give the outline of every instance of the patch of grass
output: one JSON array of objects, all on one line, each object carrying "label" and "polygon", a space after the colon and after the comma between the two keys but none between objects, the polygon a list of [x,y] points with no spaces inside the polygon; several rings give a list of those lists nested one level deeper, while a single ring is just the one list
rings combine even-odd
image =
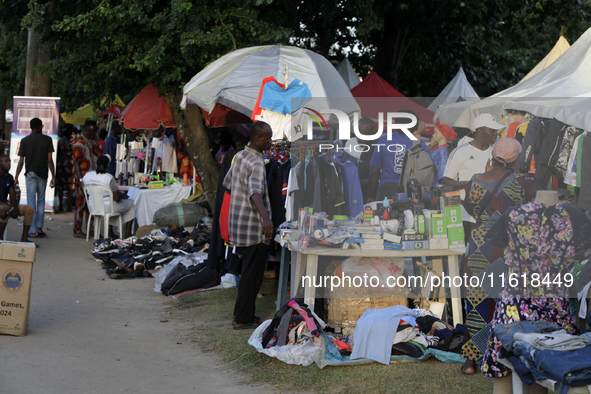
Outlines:
[{"label": "patch of grass", "polygon": [[[190,338],[204,349],[215,353],[222,361],[251,378],[253,383],[267,383],[283,390],[296,391],[310,391],[322,393],[422,393],[426,394],[473,393],[492,392],[493,381],[479,374],[467,376],[460,373],[460,364],[443,363],[434,359],[430,359],[422,362],[385,365],[377,363],[359,366],[341,367],[327,367],[321,370],[314,364],[308,367],[290,365],[259,353],[247,343],[252,330],[236,331],[232,329],[231,322],[237,289],[229,289],[202,292],[184,296],[172,302],[172,317],[189,321],[195,325]],[[264,321],[275,314],[275,297],[268,296],[257,300],[257,312]]]}]

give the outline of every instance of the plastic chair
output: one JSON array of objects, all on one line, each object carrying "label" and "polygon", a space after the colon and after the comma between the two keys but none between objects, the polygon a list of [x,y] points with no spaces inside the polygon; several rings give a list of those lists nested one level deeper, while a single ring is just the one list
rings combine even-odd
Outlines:
[{"label": "plastic chair", "polygon": [[[105,237],[108,236],[108,225],[118,225],[119,233],[123,235],[123,218],[120,213],[114,212],[114,206],[113,193],[108,186],[100,184],[89,184],[83,186],[86,201],[89,211],[89,215],[87,223],[87,229],[86,242],[89,238],[89,232],[91,220],[94,216],[94,240],[99,239],[100,235],[100,224],[101,220],[104,220],[104,229],[103,233]],[[125,223],[135,218],[135,210],[125,214]],[[109,200],[109,213],[105,208],[105,192],[108,196]]]}]

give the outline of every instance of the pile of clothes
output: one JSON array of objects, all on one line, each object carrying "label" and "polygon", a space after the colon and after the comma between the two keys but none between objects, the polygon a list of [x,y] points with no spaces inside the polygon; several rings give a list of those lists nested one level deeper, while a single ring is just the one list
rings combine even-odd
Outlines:
[{"label": "pile of clothes", "polygon": [[339,338],[352,346],[351,359],[367,358],[385,364],[389,364],[391,356],[401,355],[416,358],[422,357],[428,349],[434,349],[452,352],[459,352],[463,344],[469,340],[469,335],[464,325],[457,324],[455,328],[433,315],[430,311],[421,309],[411,309],[405,306],[395,306],[387,308],[366,310],[358,321],[352,338]]},{"label": "pile of clothes", "polygon": [[569,388],[590,385],[591,381],[591,332],[587,332],[580,335],[572,335],[568,333],[561,327],[546,321],[520,321],[509,324],[498,325],[493,330],[502,343],[501,356],[509,360],[522,381],[528,384],[532,384],[537,380],[551,379],[560,383],[560,393],[568,392]]},{"label": "pile of clothes", "polygon": [[[183,227],[155,230],[149,235],[142,238],[131,237],[127,239],[115,239],[107,238],[96,241],[92,254],[97,261],[101,261],[101,265],[111,279],[127,279],[151,277],[162,268],[173,263],[175,269],[168,270],[169,288],[174,288],[175,284],[186,276],[193,276],[193,281],[200,285],[204,280],[207,286],[212,287],[220,283],[221,274],[213,269],[206,270],[204,261],[208,258],[204,252],[208,250],[211,233],[211,228],[201,222],[190,234]],[[191,284],[187,283],[184,287],[177,287],[178,292],[190,290]],[[206,279],[195,281],[194,278],[196,273]],[[183,261],[182,268],[175,265],[182,259]],[[166,296],[170,293],[162,291]]]},{"label": "pile of clothes", "polygon": [[300,345],[310,340],[318,340],[322,330],[316,315],[311,311],[301,298],[293,298],[285,303],[276,313],[270,324],[263,333],[262,343],[262,347],[267,349],[289,345]]}]

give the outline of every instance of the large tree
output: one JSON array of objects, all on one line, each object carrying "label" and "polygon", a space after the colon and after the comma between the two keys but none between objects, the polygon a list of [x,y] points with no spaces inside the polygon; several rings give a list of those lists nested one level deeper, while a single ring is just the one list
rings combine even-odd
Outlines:
[{"label": "large tree", "polygon": [[64,98],[64,104],[71,108],[93,100],[97,105],[101,99],[126,91],[137,92],[149,82],[154,83],[166,98],[187,147],[188,152],[201,178],[209,201],[213,206],[218,170],[213,161],[200,112],[194,105],[183,112],[179,111],[182,85],[209,63],[231,50],[253,45],[285,43],[289,32],[276,23],[281,20],[282,10],[276,11],[266,2],[229,0],[201,1],[127,0],[123,1],[95,0],[73,3],[60,1],[52,12],[34,0],[26,22],[45,27],[42,40],[54,50],[53,62],[44,71],[54,79],[54,92]]}]

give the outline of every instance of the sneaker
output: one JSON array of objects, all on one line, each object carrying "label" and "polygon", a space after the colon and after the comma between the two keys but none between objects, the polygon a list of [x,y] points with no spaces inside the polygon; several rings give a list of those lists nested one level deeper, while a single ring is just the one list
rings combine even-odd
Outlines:
[{"label": "sneaker", "polygon": [[172,252],[173,249],[171,244],[168,242],[163,243],[160,247],[156,247],[152,248],[152,252],[154,256],[163,255]]}]

